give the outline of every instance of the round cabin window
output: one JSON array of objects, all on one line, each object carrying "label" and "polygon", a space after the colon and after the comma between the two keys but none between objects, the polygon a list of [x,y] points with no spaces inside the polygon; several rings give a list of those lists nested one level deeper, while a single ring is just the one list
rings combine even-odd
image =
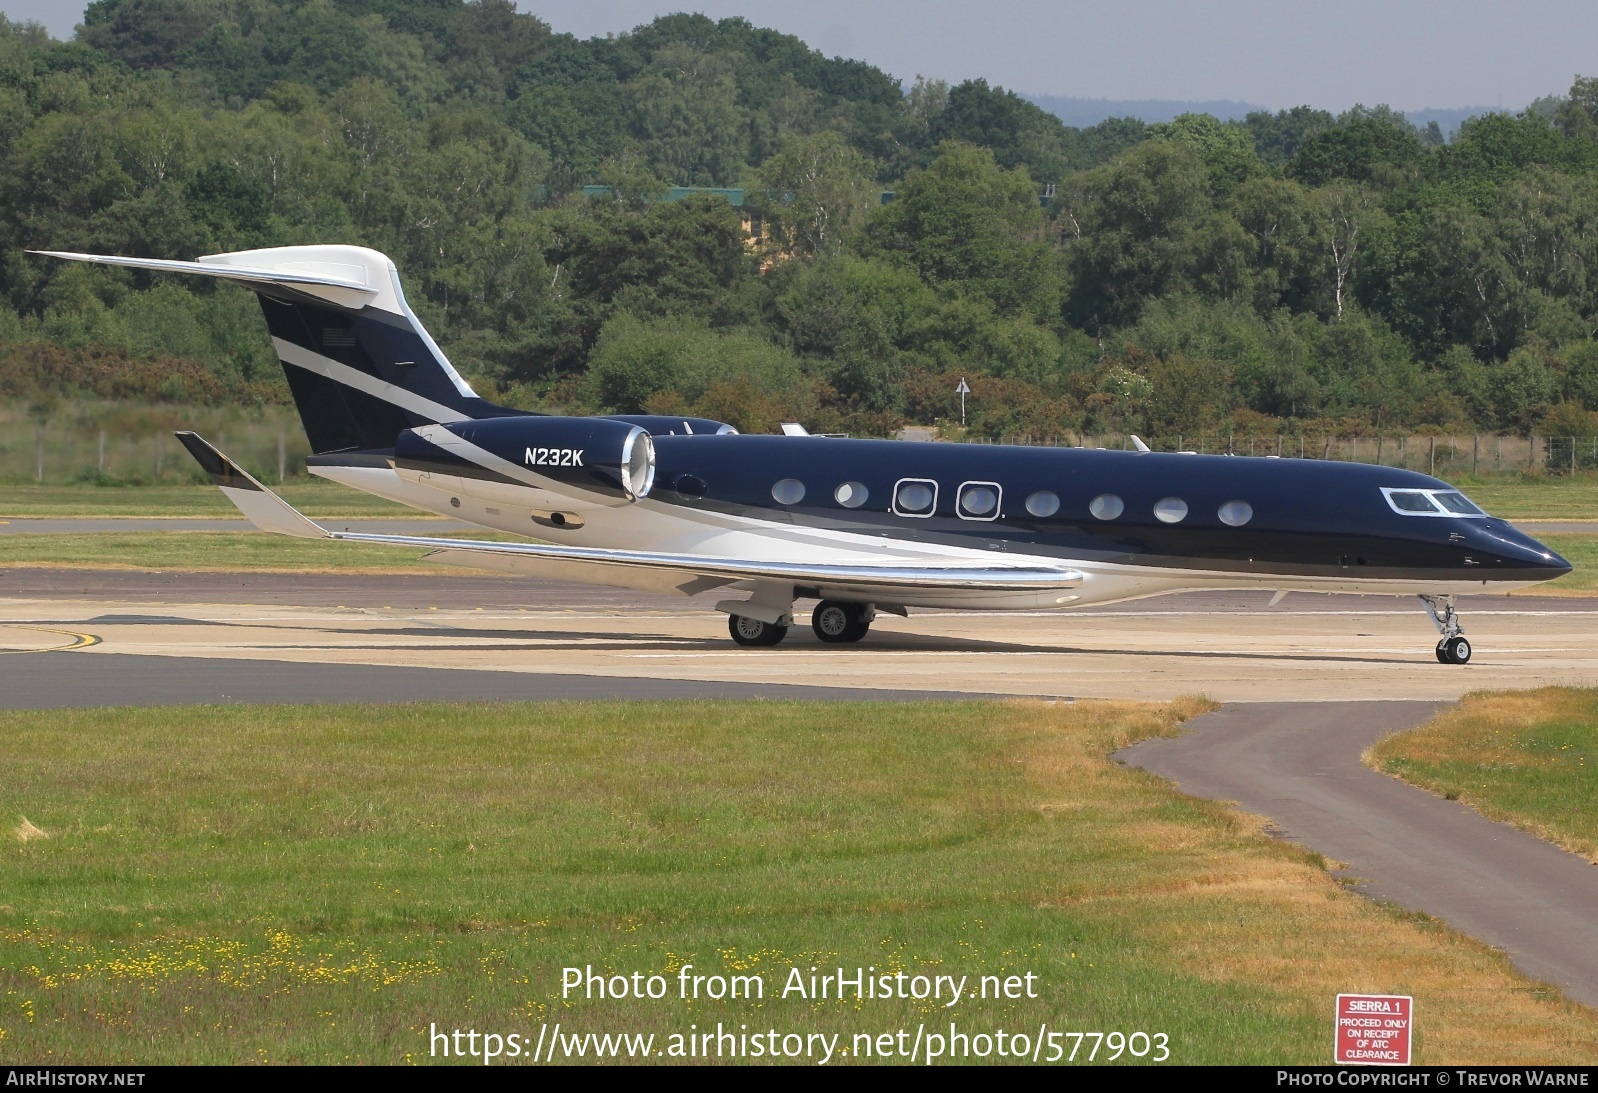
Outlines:
[{"label": "round cabin window", "polygon": [[1056,514],[1060,507],[1060,501],[1057,495],[1050,491],[1037,491],[1028,496],[1025,503],[1027,511],[1034,517],[1045,518]]},{"label": "round cabin window", "polygon": [[1225,503],[1218,509],[1218,517],[1227,526],[1238,527],[1245,525],[1252,519],[1253,513],[1252,507],[1247,501],[1233,500]]},{"label": "round cabin window", "polygon": [[921,480],[904,480],[897,486],[895,494],[895,509],[899,514],[913,516],[930,516],[935,505],[936,493],[933,483]]},{"label": "round cabin window", "polygon": [[867,500],[869,496],[869,491],[863,484],[855,481],[849,481],[838,486],[834,495],[838,504],[846,508],[854,509],[862,506]]},{"label": "round cabin window", "polygon": [[1124,503],[1119,496],[1107,493],[1096,496],[1090,503],[1089,508],[1092,515],[1100,520],[1108,521],[1116,519],[1124,512]]},{"label": "round cabin window", "polygon": [[1163,523],[1174,524],[1184,519],[1188,512],[1188,507],[1185,501],[1174,497],[1166,497],[1155,503],[1153,511],[1156,518]]},{"label": "round cabin window", "polygon": [[999,499],[998,487],[990,484],[969,484],[962,488],[959,495],[959,503],[960,515],[973,518],[990,519],[996,515]]},{"label": "round cabin window", "polygon": [[804,498],[806,490],[804,485],[801,481],[791,478],[785,478],[775,483],[772,488],[772,495],[777,502],[784,505],[793,505],[799,503]]}]

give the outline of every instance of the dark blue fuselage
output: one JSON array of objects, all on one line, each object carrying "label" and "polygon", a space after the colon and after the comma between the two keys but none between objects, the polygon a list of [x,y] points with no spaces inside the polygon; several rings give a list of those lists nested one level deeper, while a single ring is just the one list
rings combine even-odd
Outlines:
[{"label": "dark blue fuselage", "polygon": [[[1525,582],[1550,579],[1570,569],[1566,560],[1496,517],[1404,515],[1389,504],[1381,489],[1451,490],[1448,484],[1424,474],[1381,466],[1312,460],[743,435],[703,437],[656,436],[656,501],[771,521],[913,541],[1171,569],[1325,577],[1446,579]],[[936,498],[923,511],[895,504],[905,480],[929,483]],[[991,489],[998,503],[988,512],[970,513],[962,505],[962,487]],[[1057,511],[1041,516],[1028,512],[1027,500],[1045,490],[1059,499]],[[1251,516],[1240,526],[1228,526],[1220,512],[1230,502],[1246,502]],[[1113,519],[1099,518],[1089,507],[1107,494],[1123,505]],[[1174,523],[1158,519],[1155,506],[1173,499],[1186,509]]]}]

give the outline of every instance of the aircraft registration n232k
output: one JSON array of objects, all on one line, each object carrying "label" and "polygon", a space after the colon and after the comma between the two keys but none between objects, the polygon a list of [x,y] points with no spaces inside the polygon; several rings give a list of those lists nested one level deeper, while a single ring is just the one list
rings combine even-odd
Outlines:
[{"label": "aircraft registration n232k", "polygon": [[225,253],[188,262],[49,252],[53,257],[226,279],[255,291],[310,443],[309,472],[419,509],[542,542],[499,542],[332,532],[307,519],[193,432],[178,436],[231,500],[261,529],[290,535],[427,548],[430,561],[685,595],[719,591],[733,641],[745,646],[775,646],[793,625],[796,600],[818,600],[810,622],[824,643],[858,642],[878,612],[904,613],[909,608],[1028,610],[1076,607],[1197,588],[1419,595],[1441,634],[1436,659],[1462,665],[1472,654],[1453,601],[1458,594],[1523,588],[1570,572],[1568,562],[1434,477],[1390,467],[1313,460],[929,443],[786,435],[743,435],[720,421],[653,416],[564,417],[515,411],[478,398],[407,306],[393,262],[375,250],[331,244]]}]

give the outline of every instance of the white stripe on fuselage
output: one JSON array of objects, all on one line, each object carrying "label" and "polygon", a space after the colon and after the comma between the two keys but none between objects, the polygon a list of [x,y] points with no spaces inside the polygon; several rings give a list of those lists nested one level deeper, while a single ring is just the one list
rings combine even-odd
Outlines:
[{"label": "white stripe on fuselage", "polygon": [[[994,562],[995,552],[941,544],[914,543],[854,532],[814,528],[671,505],[645,498],[633,504],[607,505],[545,489],[529,488],[519,505],[509,499],[518,488],[507,483],[489,484],[498,497],[474,498],[468,491],[476,482],[456,479],[451,487],[436,488],[402,478],[390,469],[365,467],[311,467],[313,474],[429,512],[504,532],[575,545],[757,560],[792,561],[798,551],[809,561],[943,565],[950,560]],[[909,606],[963,609],[1022,610],[1113,602],[1193,589],[1222,590],[1254,589],[1394,595],[1479,593],[1484,590],[1481,580],[1425,581],[1235,573],[1004,552],[997,556],[1007,565],[1069,566],[1084,573],[1084,583],[1061,602],[1043,603],[1031,593],[947,593],[913,596],[898,590],[892,602]],[[530,526],[528,509],[577,511],[584,516],[584,527],[556,532]],[[1498,593],[1540,582],[1493,582],[1491,589]]]}]

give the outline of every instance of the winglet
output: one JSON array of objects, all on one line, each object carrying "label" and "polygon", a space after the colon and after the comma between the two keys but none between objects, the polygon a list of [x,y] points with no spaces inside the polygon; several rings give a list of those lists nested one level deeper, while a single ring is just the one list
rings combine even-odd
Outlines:
[{"label": "winglet", "polygon": [[223,453],[192,431],[179,431],[174,434],[228,498],[261,531],[307,538],[331,538],[327,531],[307,518],[267,488]]},{"label": "winglet", "polygon": [[1129,434],[1136,451],[1140,453],[1147,453],[1151,451],[1148,445],[1136,434]]}]

